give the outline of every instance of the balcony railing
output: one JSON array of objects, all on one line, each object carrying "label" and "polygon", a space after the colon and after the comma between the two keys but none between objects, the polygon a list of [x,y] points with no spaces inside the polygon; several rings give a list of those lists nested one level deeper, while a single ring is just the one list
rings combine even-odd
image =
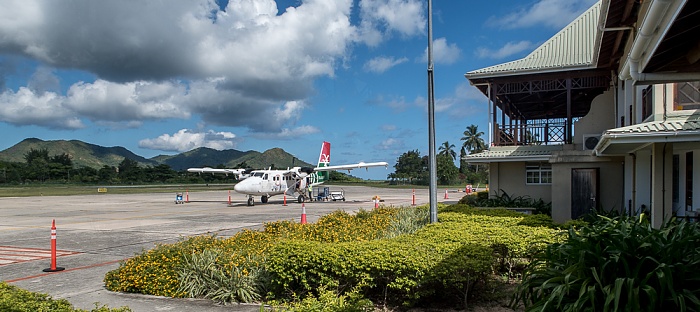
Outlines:
[{"label": "balcony railing", "polygon": [[496,125],[496,133],[493,144],[497,146],[524,145],[554,145],[566,143],[566,119],[550,119],[548,120],[535,120],[516,125]]}]

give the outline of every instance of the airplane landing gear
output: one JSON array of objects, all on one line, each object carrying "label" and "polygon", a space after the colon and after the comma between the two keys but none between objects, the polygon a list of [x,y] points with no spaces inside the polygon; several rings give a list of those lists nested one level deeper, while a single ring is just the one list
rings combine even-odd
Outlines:
[{"label": "airplane landing gear", "polygon": [[305,199],[303,195],[299,195],[297,199],[298,203],[303,203]]},{"label": "airplane landing gear", "polygon": [[267,198],[269,197],[264,195],[262,196],[261,197],[261,202],[263,203],[267,203],[269,198]]},{"label": "airplane landing gear", "polygon": [[251,196],[249,196],[247,201],[247,205],[250,206],[254,206],[254,198]]}]

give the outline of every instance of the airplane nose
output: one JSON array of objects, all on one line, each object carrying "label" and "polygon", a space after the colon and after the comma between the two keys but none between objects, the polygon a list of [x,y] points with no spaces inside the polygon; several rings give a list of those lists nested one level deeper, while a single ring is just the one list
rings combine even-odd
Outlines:
[{"label": "airplane nose", "polygon": [[242,184],[244,183],[242,182],[240,182],[234,185],[234,191],[238,192],[242,192],[244,187]]}]

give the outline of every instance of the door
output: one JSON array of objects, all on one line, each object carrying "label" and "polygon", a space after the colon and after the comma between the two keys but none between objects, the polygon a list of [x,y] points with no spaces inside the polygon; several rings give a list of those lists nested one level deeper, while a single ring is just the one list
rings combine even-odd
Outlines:
[{"label": "door", "polygon": [[599,168],[593,168],[591,169],[572,169],[571,216],[572,219],[577,219],[586,214],[593,212],[598,209],[599,197]]}]

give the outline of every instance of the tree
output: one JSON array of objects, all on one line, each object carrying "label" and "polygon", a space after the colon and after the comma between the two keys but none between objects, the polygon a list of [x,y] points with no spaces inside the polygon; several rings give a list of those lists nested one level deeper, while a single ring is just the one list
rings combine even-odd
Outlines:
[{"label": "tree", "polygon": [[36,150],[32,148],[31,150],[24,155],[25,160],[27,164],[27,170],[26,175],[28,179],[33,180],[37,180],[43,182],[49,177],[49,164],[50,162],[49,153],[47,149]]},{"label": "tree", "polygon": [[455,145],[451,144],[447,141],[446,141],[438,148],[439,152],[438,155],[445,155],[449,156],[452,160],[453,162],[456,158],[456,152],[454,151]]},{"label": "tree", "polygon": [[418,150],[414,150],[406,152],[398,157],[396,164],[394,165],[395,171],[394,175],[389,175],[388,178],[393,179],[405,180],[412,181],[420,177],[427,171],[427,167],[425,166],[423,161]]},{"label": "tree", "polygon": [[143,172],[139,166],[138,162],[134,160],[128,158],[124,158],[118,166],[118,175],[122,183],[127,182],[139,182],[143,181]]},{"label": "tree", "polygon": [[468,162],[464,159],[467,154],[466,149],[462,147],[460,150],[459,172],[462,173],[467,173],[468,169]]},{"label": "tree", "polygon": [[472,124],[472,125],[468,126],[463,133],[464,136],[459,140],[464,141],[462,148],[464,148],[469,154],[478,153],[486,149],[486,145],[484,141],[481,137],[484,133],[478,130],[478,126]]},{"label": "tree", "polygon": [[454,164],[454,160],[449,155],[445,154],[441,154],[436,156],[436,162],[437,176],[439,183],[445,185],[449,184],[457,177],[458,173],[458,169]]},{"label": "tree", "polygon": [[111,183],[115,181],[117,177],[117,173],[118,169],[112,166],[112,167],[105,165],[100,169],[98,171],[98,177],[99,181],[107,183]]}]

